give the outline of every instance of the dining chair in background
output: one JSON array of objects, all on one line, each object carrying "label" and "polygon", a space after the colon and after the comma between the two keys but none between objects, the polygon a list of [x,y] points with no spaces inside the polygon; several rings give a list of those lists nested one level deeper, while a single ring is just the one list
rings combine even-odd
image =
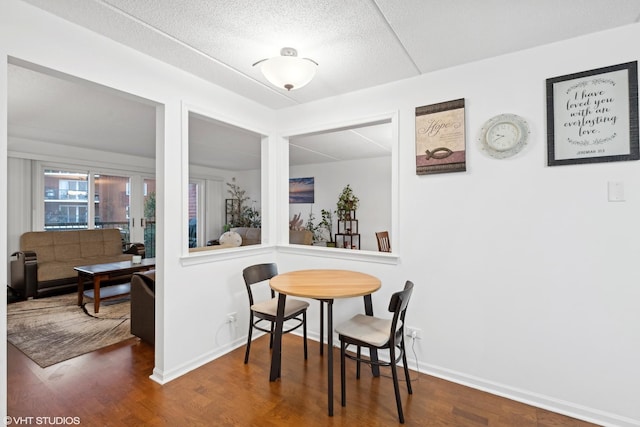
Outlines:
[{"label": "dining chair in background", "polygon": [[391,252],[390,242],[389,235],[388,231],[384,231],[380,232],[375,232],[378,246],[378,250],[381,252]]},{"label": "dining chair in background", "polygon": [[[249,329],[248,334],[244,363],[248,363],[252,338],[252,332],[254,328],[270,334],[270,349],[273,345],[273,336],[277,310],[278,299],[273,289],[270,289],[271,299],[266,300],[259,302],[255,302],[251,286],[270,279],[278,274],[277,265],[272,263],[254,265],[247,267],[243,270],[243,276],[249,297],[250,313]],[[307,340],[306,311],[310,303],[292,298],[287,298],[284,313],[284,322],[291,320],[295,323],[291,327],[283,331],[283,333],[292,332],[301,326],[303,327],[304,349],[304,358],[307,359]]]},{"label": "dining chair in background", "polygon": [[[406,357],[404,335],[404,322],[406,311],[413,289],[414,285],[411,281],[407,281],[403,290],[395,293],[391,297],[388,309],[393,315],[392,319],[387,319],[359,314],[335,328],[341,343],[341,405],[346,407],[346,393],[345,362],[347,358],[357,361],[356,378],[360,379],[360,363],[382,366],[390,366],[391,370],[399,419],[400,423],[404,423],[404,417],[402,407],[397,370],[397,363],[402,359],[408,392],[412,394],[411,382]],[[389,362],[382,360],[373,361],[367,356],[362,356],[361,351],[362,346],[371,349],[389,349]],[[356,345],[356,354],[346,352],[349,345]]]}]

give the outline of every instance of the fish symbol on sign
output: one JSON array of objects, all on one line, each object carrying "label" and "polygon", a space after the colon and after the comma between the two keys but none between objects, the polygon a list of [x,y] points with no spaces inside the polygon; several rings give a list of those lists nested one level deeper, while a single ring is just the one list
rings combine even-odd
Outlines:
[{"label": "fish symbol on sign", "polygon": [[448,157],[453,154],[453,151],[445,147],[440,147],[430,151],[431,150],[426,150],[426,159],[428,160],[433,158],[434,159],[443,159]]}]

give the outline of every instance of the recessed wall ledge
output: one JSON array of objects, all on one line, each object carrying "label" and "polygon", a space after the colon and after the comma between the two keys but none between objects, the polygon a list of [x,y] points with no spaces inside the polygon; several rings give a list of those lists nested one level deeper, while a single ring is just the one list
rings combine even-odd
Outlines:
[{"label": "recessed wall ledge", "polygon": [[279,245],[276,247],[278,252],[291,254],[310,255],[317,257],[335,258],[343,260],[346,259],[384,264],[399,264],[399,254],[373,251],[361,250],[352,250],[336,248],[330,248],[319,246],[312,246],[289,244],[291,245]]},{"label": "recessed wall ledge", "polygon": [[189,266],[222,261],[244,257],[253,256],[257,254],[268,253],[272,253],[274,250],[274,246],[262,245],[252,245],[248,246],[242,246],[234,248],[210,250],[210,251],[205,250],[192,253],[180,257],[180,262],[182,266]]}]

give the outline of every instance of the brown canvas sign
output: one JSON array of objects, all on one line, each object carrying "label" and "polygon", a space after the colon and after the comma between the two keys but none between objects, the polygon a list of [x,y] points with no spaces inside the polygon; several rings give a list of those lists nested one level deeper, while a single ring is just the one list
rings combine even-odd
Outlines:
[{"label": "brown canvas sign", "polygon": [[417,175],[451,172],[466,171],[464,99],[450,101],[416,108],[416,171]]}]

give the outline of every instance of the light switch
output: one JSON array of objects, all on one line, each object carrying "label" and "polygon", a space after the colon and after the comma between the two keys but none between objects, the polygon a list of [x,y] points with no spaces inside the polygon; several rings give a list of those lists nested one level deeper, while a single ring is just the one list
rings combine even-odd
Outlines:
[{"label": "light switch", "polygon": [[624,192],[624,186],[623,182],[608,182],[608,202],[621,202],[625,201]]}]

